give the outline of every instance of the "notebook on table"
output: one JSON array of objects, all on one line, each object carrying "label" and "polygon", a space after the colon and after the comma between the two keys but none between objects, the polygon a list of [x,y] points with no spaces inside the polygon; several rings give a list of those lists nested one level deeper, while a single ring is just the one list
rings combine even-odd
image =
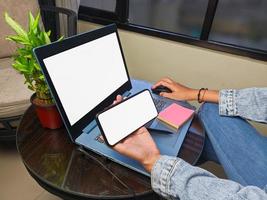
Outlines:
[{"label": "notebook on table", "polygon": [[[128,73],[116,25],[113,24],[100,29],[74,36],[61,41],[34,49],[34,53],[40,65],[69,135],[72,142],[87,149],[95,152],[138,172],[150,176],[140,164],[133,160],[118,153],[109,147],[101,140],[99,127],[98,129],[95,119],[96,114],[112,104],[117,95],[129,96],[145,89],[150,89],[151,85],[144,81],[131,80]],[[173,156],[177,156],[178,153],[190,124],[190,120],[186,123],[178,131],[174,131],[163,125],[156,119],[146,125],[151,131],[152,136],[162,154]],[[159,112],[176,101],[153,95],[154,99],[157,103]],[[183,102],[178,102],[187,106],[191,106]],[[163,134],[162,130],[172,134]]]},{"label": "notebook on table", "polygon": [[158,114],[158,119],[167,125],[170,126],[176,130],[177,130],[187,121],[193,116],[194,112],[194,110],[190,109],[187,108],[175,103],[173,103],[163,110]]}]

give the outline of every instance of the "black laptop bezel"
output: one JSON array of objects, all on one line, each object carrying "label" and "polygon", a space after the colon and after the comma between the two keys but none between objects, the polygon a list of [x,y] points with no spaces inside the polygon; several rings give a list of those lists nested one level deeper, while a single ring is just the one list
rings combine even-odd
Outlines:
[{"label": "black laptop bezel", "polygon": [[[96,114],[102,110],[110,105],[114,100],[118,94],[122,94],[131,89],[132,87],[127,67],[117,29],[117,27],[115,24],[111,24],[102,28],[88,32],[77,35],[63,40],[59,42],[55,42],[48,45],[42,46],[34,49],[33,51],[37,60],[40,64],[41,68],[51,92],[66,128],[73,142],[75,142],[76,137],[79,137],[85,127],[91,122],[95,119]],[[59,97],[49,74],[43,61],[44,59],[54,55],[58,54],[67,50],[81,45],[97,39],[113,33],[117,33],[116,34],[120,49],[128,79],[122,86],[115,91],[108,97],[100,103],[92,110],[90,111],[73,125],[71,125],[63,106]],[[88,88],[88,92],[90,92],[90,88]]]}]

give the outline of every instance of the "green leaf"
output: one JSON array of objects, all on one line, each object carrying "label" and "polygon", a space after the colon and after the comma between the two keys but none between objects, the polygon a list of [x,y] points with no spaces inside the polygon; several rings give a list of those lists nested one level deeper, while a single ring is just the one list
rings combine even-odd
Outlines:
[{"label": "green leaf", "polygon": [[31,50],[24,48],[19,48],[18,47],[17,52],[20,56],[25,56],[30,54],[33,52]]},{"label": "green leaf", "polygon": [[[41,79],[39,80],[45,81],[45,78],[43,74],[42,75],[41,74],[39,78]],[[46,88],[45,87],[45,89],[46,89]]]},{"label": "green leaf", "polygon": [[30,74],[32,74],[35,68],[34,66],[34,62],[31,58],[28,63],[28,69]]},{"label": "green leaf", "polygon": [[35,20],[31,12],[29,12],[29,31],[33,31],[34,22]]},{"label": "green leaf", "polygon": [[49,30],[48,32],[47,30],[47,34],[50,38],[51,32],[51,30]]},{"label": "green leaf", "polygon": [[29,35],[29,39],[31,43],[31,48],[33,48],[41,45],[40,41],[38,37],[34,32],[30,32]]},{"label": "green leaf", "polygon": [[39,71],[41,71],[41,69],[40,65],[39,65],[36,63],[34,63],[35,70],[36,69]]},{"label": "green leaf", "polygon": [[23,37],[19,35],[13,35],[15,36],[10,36],[6,37],[6,41],[7,40],[13,41],[20,44],[28,45],[31,45],[31,43],[28,43],[30,42]]},{"label": "green leaf", "polygon": [[50,44],[51,42],[51,41],[47,33],[45,31],[43,32],[45,40],[45,44]]},{"label": "green leaf", "polygon": [[5,20],[10,27],[19,35],[25,38],[26,39],[28,39],[26,31],[24,31],[24,29],[16,22],[6,13],[8,12],[5,12]]},{"label": "green leaf", "polygon": [[40,12],[38,12],[37,17],[36,16],[33,26],[34,31],[37,27],[38,27],[40,18]]},{"label": "green leaf", "polygon": [[22,73],[28,73],[29,71],[29,70],[26,65],[23,64],[17,60],[11,65],[15,68],[15,69]]},{"label": "green leaf", "polygon": [[62,36],[56,41],[62,41],[64,38],[64,36]]}]

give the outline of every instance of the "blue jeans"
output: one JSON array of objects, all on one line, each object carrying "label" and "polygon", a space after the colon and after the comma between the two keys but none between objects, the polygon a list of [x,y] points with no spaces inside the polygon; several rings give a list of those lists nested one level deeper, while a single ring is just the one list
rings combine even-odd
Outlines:
[{"label": "blue jeans", "polygon": [[205,160],[209,160],[217,162],[221,164],[228,178],[245,186],[248,185],[254,185],[263,188],[267,183],[267,137],[263,136],[245,120],[239,117],[235,117],[219,116],[219,109],[217,104],[206,103],[200,108],[199,115],[201,120],[206,130],[207,136],[202,156]]}]

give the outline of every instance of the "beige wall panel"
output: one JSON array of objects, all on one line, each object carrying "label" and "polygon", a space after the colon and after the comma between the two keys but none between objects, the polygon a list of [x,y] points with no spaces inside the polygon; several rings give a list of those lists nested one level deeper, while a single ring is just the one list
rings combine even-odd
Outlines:
[{"label": "beige wall panel", "polygon": [[[123,30],[119,31],[121,41],[130,75],[135,78],[144,79],[154,82],[164,76],[172,77],[174,80],[195,88],[205,87],[217,89],[226,88],[263,87],[263,86],[267,87],[267,62],[263,62],[248,58],[234,55],[217,51],[209,50],[204,48],[193,46],[158,38]],[[100,27],[101,26],[79,20],[78,27],[80,33]],[[267,135],[267,125],[256,126],[261,132]]]}]

